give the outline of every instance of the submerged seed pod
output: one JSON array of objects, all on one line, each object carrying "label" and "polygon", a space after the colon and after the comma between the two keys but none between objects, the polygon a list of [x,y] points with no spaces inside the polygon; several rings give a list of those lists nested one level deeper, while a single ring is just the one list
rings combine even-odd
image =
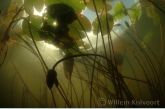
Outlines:
[{"label": "submerged seed pod", "polygon": [[[63,65],[64,71],[66,78],[70,80],[71,78],[72,73],[73,69],[74,62],[74,58],[71,58],[67,59],[63,61]],[[67,53],[64,57],[65,58],[73,55],[71,53]]]},{"label": "submerged seed pod", "polygon": [[48,86],[50,90],[52,88],[54,83],[55,83],[56,87],[58,87],[58,85],[57,74],[55,70],[51,69],[48,71],[48,73],[46,79],[47,86]]}]

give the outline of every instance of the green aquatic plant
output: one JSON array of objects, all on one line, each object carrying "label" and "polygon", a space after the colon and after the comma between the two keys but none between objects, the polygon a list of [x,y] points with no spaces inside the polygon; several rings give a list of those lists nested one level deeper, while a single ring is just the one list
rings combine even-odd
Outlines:
[{"label": "green aquatic plant", "polygon": [[[1,52],[0,56],[3,57],[0,68],[1,72],[9,72],[7,66],[11,67],[13,71],[8,78],[12,80],[11,83],[10,91],[11,103],[7,106],[16,107],[164,107],[163,101],[165,101],[164,94],[165,87],[164,86],[165,81],[164,80],[165,76],[163,67],[164,63],[163,58],[163,34],[160,34],[162,40],[154,40],[158,43],[161,42],[161,49],[157,51],[151,44],[156,35],[160,35],[154,31],[142,34],[142,29],[138,28],[137,26],[143,16],[144,9],[148,18],[153,20],[153,27],[160,25],[159,31],[162,31],[164,27],[161,23],[161,18],[158,13],[159,9],[156,9],[154,2],[149,0],[145,1],[142,0],[134,4],[129,8],[121,1],[116,2],[112,0],[44,0],[24,0],[23,6],[19,5],[12,11],[8,10],[7,14],[10,13],[7,18],[8,18],[10,22],[6,22],[0,15],[1,23],[0,27],[7,24],[7,28],[1,32]],[[91,23],[86,16],[81,13],[85,8],[90,10],[97,15]],[[145,105],[144,102],[141,104],[131,104],[132,101],[139,103],[140,100],[145,101],[154,101],[158,100],[161,104]],[[128,101],[130,104],[121,105],[117,103],[108,104],[109,100]],[[57,50],[53,49],[45,50],[42,42],[55,46]],[[41,11],[45,4],[46,7],[42,16],[34,15],[34,7],[37,11]],[[93,44],[88,33],[89,32],[93,33],[95,45]],[[21,99],[18,105],[14,99],[16,98]],[[124,34],[116,33],[117,28]],[[115,6],[110,6],[111,2],[113,2]],[[161,58],[159,58],[159,51],[161,51]],[[52,50],[54,54],[47,53]],[[160,46],[155,44],[155,47],[159,48]],[[1,73],[2,77],[7,75]],[[98,101],[103,97],[103,101]],[[15,2],[11,2],[11,4],[15,4]],[[121,21],[118,23],[114,22],[116,21]],[[24,17],[21,13],[24,12]],[[128,17],[127,21],[124,19]],[[108,101],[105,103],[104,99]],[[20,27],[18,26],[21,21]],[[115,39],[112,38],[116,35]],[[1,80],[5,81],[3,78]]]}]

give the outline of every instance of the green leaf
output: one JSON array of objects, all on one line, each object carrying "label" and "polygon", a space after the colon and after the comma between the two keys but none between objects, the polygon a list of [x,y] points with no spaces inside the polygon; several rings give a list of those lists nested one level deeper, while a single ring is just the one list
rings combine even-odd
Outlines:
[{"label": "green leaf", "polygon": [[[95,0],[95,4],[96,6],[97,12],[101,13],[104,8],[104,4],[102,0]],[[89,0],[87,3],[87,7],[91,10],[95,12],[96,12],[95,9],[94,5],[92,0]],[[112,6],[110,4],[106,3],[107,12],[108,11],[112,9]]]},{"label": "green leaf", "polygon": [[[103,35],[107,35],[108,33],[107,29],[106,16],[104,13],[103,15],[99,15],[101,26],[102,32],[103,30]],[[97,18],[97,16],[92,23],[93,28],[93,32],[96,36],[100,31],[100,29],[99,24]],[[107,16],[109,27],[110,31],[109,29],[110,32],[113,28],[114,23],[113,16],[112,15],[108,13]]]},{"label": "green leaf", "polygon": [[41,12],[44,6],[44,0],[33,0],[33,5],[38,12]]},{"label": "green leaf", "polygon": [[[70,25],[71,27],[79,29],[80,30],[84,31],[84,29],[85,29],[85,31],[91,31],[92,26],[91,26],[91,23],[89,20],[86,16],[84,16],[83,14],[79,14],[79,13],[77,13],[77,17],[78,17],[79,21],[77,20],[74,21],[73,23]],[[80,20],[81,24],[79,23]],[[82,28],[83,25],[83,28]],[[81,25],[82,24],[82,26]],[[83,28],[85,28],[83,29]]]},{"label": "green leaf", "polygon": [[69,31],[70,29],[69,34],[69,36],[73,38],[75,40],[82,39],[86,37],[85,33],[79,30],[69,26]]},{"label": "green leaf", "polygon": [[116,19],[120,19],[124,17],[125,17],[125,12],[126,14],[125,10],[125,6],[120,2],[116,2],[114,8],[113,7],[114,13],[114,18]]},{"label": "green leaf", "polygon": [[63,3],[59,0],[45,0],[45,5],[48,6],[52,4]]},{"label": "green leaf", "polygon": [[159,20],[158,16],[155,11],[155,9],[153,5],[151,5],[146,8],[147,12],[147,16],[152,19],[153,19],[153,23],[155,26],[158,25],[158,20]]},{"label": "green leaf", "polygon": [[83,46],[84,42],[80,40],[75,40],[76,45],[79,47]]},{"label": "green leaf", "polygon": [[145,48],[147,43],[148,45],[149,43],[150,42],[153,35],[153,34],[152,30],[151,32],[147,33],[143,39],[142,43],[141,41],[142,47],[144,47]]},{"label": "green leaf", "polygon": [[[42,40],[39,35],[39,30],[41,26],[42,22],[42,18],[39,16],[33,15],[35,16],[31,16],[30,19],[30,21],[29,19],[29,15],[26,19],[27,20],[23,20],[22,24],[22,28],[24,32],[27,36],[31,38],[31,33],[30,35],[29,27],[30,26],[32,34],[34,38],[34,40],[39,41],[41,41]],[[28,26],[28,21],[29,20],[29,24]]]},{"label": "green leaf", "polygon": [[141,10],[141,6],[139,4],[138,6],[136,5],[132,7],[129,14],[132,21],[135,22],[139,20],[141,16],[142,12]]},{"label": "green leaf", "polygon": [[91,45],[81,40],[75,40],[76,45],[79,47],[80,47],[82,48],[80,50],[84,51],[84,50],[92,48],[91,47]]},{"label": "green leaf", "polygon": [[47,6],[48,6],[52,4],[63,3],[70,6],[71,7],[77,12],[81,13],[83,9],[84,11],[85,7],[84,0],[45,0],[46,7]]},{"label": "green leaf", "polygon": [[34,11],[33,6],[33,0],[24,0],[24,8],[26,13],[30,15],[31,13],[32,15]]},{"label": "green leaf", "polygon": [[78,47],[75,46],[66,50],[74,55],[81,54],[81,52],[80,52]]},{"label": "green leaf", "polygon": [[91,45],[85,42],[84,41],[84,46],[82,46],[86,49],[90,49],[91,47]]}]

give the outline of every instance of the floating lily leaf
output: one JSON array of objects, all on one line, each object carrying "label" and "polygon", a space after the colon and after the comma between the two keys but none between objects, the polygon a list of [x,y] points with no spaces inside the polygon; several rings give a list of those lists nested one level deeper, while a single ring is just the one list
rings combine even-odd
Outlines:
[{"label": "floating lily leaf", "polygon": [[77,16],[73,8],[67,5],[63,4],[53,4],[51,5],[46,8],[46,12],[54,19],[59,23],[63,23],[70,24],[75,20],[77,20]]},{"label": "floating lily leaf", "polygon": [[38,12],[41,12],[44,6],[44,0],[33,0],[33,5]]},{"label": "floating lily leaf", "polygon": [[114,10],[114,18],[116,19],[120,19],[124,17],[125,17],[125,12],[126,14],[125,10],[125,6],[120,2],[116,2],[113,10]]},{"label": "floating lily leaf", "polygon": [[[79,21],[77,20],[74,21],[70,26],[81,30],[84,31],[84,29],[85,29],[85,31],[91,31],[92,26],[91,26],[91,23],[89,20],[86,16],[84,16],[83,14],[79,14],[79,13],[77,13],[77,17],[78,17]],[[81,24],[79,23],[80,20]],[[83,25],[83,28],[82,28]],[[81,25],[82,24],[82,26]],[[83,29],[83,28],[85,28]]]},{"label": "floating lily leaf", "polygon": [[52,44],[59,48],[63,49],[67,49],[71,48],[75,45],[73,39],[65,34],[64,35],[59,37],[55,37],[52,41]]},{"label": "floating lily leaf", "polygon": [[79,47],[83,46],[84,42],[80,40],[75,40],[76,45]]},{"label": "floating lily leaf", "polygon": [[[103,35],[107,35],[108,33],[107,29],[106,16],[104,13],[103,15],[99,15],[100,21],[101,23],[101,27],[103,31]],[[97,18],[97,16],[92,23],[93,28],[93,32],[96,36],[100,31],[100,30]],[[109,26],[110,32],[112,30],[114,23],[113,16],[112,15],[108,13],[107,16]]]},{"label": "floating lily leaf", "polygon": [[53,4],[62,3],[60,0],[45,0],[45,5],[48,6]]},{"label": "floating lily leaf", "polygon": [[132,21],[135,22],[139,20],[141,16],[142,12],[141,10],[141,6],[139,4],[138,6],[136,5],[132,7],[129,14]]},{"label": "floating lily leaf", "polygon": [[[40,36],[39,35],[39,30],[41,26],[42,22],[42,18],[39,16],[33,15],[35,16],[31,16],[30,19],[30,21],[29,19],[29,15],[26,19],[27,20],[23,20],[22,24],[22,28],[24,32],[27,36],[31,38],[31,33],[30,35],[29,27],[30,26],[31,31],[34,38],[34,40],[39,41],[41,41],[42,40]],[[29,24],[28,26],[28,21],[29,20]]]},{"label": "floating lily leaf", "polygon": [[155,11],[155,9],[153,5],[151,5],[146,8],[147,12],[147,15],[148,17],[153,19],[153,23],[155,26],[158,25],[158,16]]},{"label": "floating lily leaf", "polygon": [[34,11],[33,6],[33,0],[24,0],[24,4],[25,12],[30,15],[31,13],[32,15]]},{"label": "floating lily leaf", "polygon": [[149,43],[150,42],[153,35],[153,32],[148,32],[150,33],[147,33],[143,39],[142,44],[141,42],[142,46],[143,47],[145,48],[147,43],[148,45]]},{"label": "floating lily leaf", "polygon": [[84,46],[82,46],[86,49],[90,49],[91,47],[91,45],[85,42],[84,41]]},{"label": "floating lily leaf", "polygon": [[[95,4],[96,6],[97,12],[100,12],[98,13],[102,12],[103,8],[104,10],[104,4],[102,0],[95,0]],[[87,1],[89,2],[85,2],[87,3],[87,7],[91,10],[95,12],[96,12],[95,9],[94,5],[92,0]],[[106,3],[107,12],[108,11],[112,9],[112,6],[110,4]]]},{"label": "floating lily leaf", "polygon": [[79,40],[75,40],[76,43],[78,47],[83,47],[79,50],[85,49],[83,50],[87,49],[90,49],[91,47],[91,45],[83,41]]},{"label": "floating lily leaf", "polygon": [[74,55],[80,54],[81,53],[78,47],[76,46],[73,47],[66,50]]},{"label": "floating lily leaf", "polygon": [[[72,76],[74,62],[74,58],[70,58],[68,59],[63,61],[63,65],[64,71],[66,78],[70,80],[71,78],[71,74]],[[65,58],[73,55],[71,53],[67,53],[64,57]]]},{"label": "floating lily leaf", "polygon": [[80,12],[78,13],[83,12],[81,11],[85,9],[85,7],[84,0],[45,0],[46,7],[47,6],[48,6],[52,4],[62,3],[67,5],[71,7],[76,11],[74,12]]},{"label": "floating lily leaf", "polygon": [[86,37],[85,33],[79,30],[72,27],[69,27],[70,32],[69,30],[69,36],[73,38],[75,40],[82,39]]},{"label": "floating lily leaf", "polygon": [[79,51],[84,54],[88,53],[86,49],[85,48],[81,48]]}]

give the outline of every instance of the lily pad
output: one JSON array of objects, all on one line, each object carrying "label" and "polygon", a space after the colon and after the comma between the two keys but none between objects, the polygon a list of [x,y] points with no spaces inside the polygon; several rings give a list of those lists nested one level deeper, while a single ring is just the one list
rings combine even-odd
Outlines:
[{"label": "lily pad", "polygon": [[69,36],[73,38],[75,40],[82,39],[86,37],[86,36],[84,32],[69,26],[69,31],[70,29],[69,33]]},{"label": "lily pad", "polygon": [[[86,16],[84,16],[83,14],[79,14],[79,13],[77,13],[77,17],[78,17],[79,21],[77,20],[74,21],[70,26],[74,28],[76,28],[83,31],[85,30],[85,31],[88,31],[88,32],[91,31],[92,26],[91,26],[91,23],[89,20]],[[82,23],[80,24],[79,21]],[[82,24],[82,26],[81,25]],[[82,27],[83,26],[83,27]]]},{"label": "lily pad", "polygon": [[[104,4],[102,0],[95,0],[95,4],[96,6],[97,12],[101,13],[104,8]],[[86,2],[87,4],[87,8],[88,8],[93,11],[96,12],[94,5],[92,0],[88,0],[90,1]],[[106,3],[107,12],[108,11],[112,9],[112,6],[110,4]]]},{"label": "lily pad", "polygon": [[91,47],[91,45],[85,42],[84,41],[84,46],[82,46],[86,49],[90,49]]},{"label": "lily pad", "polygon": [[80,47],[83,46],[84,42],[80,40],[75,40],[76,46]]},{"label": "lily pad", "polygon": [[53,4],[62,3],[60,0],[45,0],[45,5],[48,6]]},{"label": "lily pad", "polygon": [[81,54],[81,53],[78,47],[75,46],[73,47],[66,50],[74,55]]},{"label": "lily pad", "polygon": [[84,11],[85,7],[84,0],[45,0],[46,7],[47,6],[48,6],[52,4],[62,3],[67,5],[71,7],[76,11],[74,12],[77,12],[81,13],[83,9]]},{"label": "lily pad", "polygon": [[64,35],[60,37],[56,37],[52,40],[52,44],[59,48],[63,49],[67,49],[71,48],[75,45],[73,39],[70,37],[64,34]]},{"label": "lily pad", "polygon": [[23,20],[22,25],[22,29],[27,36],[31,38],[31,35],[29,29],[29,25],[31,30],[31,31],[34,38],[34,40],[39,41],[41,41],[42,40],[39,34],[39,30],[41,26],[42,22],[42,18],[39,16],[33,15],[35,16],[30,16],[30,20],[28,15],[27,19],[26,17],[26,20]]},{"label": "lily pad", "polygon": [[132,21],[135,22],[139,20],[141,16],[142,12],[141,10],[141,6],[140,5],[136,5],[132,7],[129,14]]},{"label": "lily pad", "polygon": [[153,19],[153,23],[155,26],[158,25],[158,18],[159,20],[157,13],[156,15],[155,9],[153,5],[151,5],[146,8],[147,12],[147,15],[148,17]]},{"label": "lily pad", "polygon": [[[107,29],[106,16],[104,13],[103,15],[99,15],[100,21],[101,25],[100,23],[101,27],[102,31],[103,31],[103,35],[107,35],[108,33]],[[97,18],[97,16],[92,23],[93,29],[93,34],[97,35],[100,31],[99,24]],[[108,13],[107,16],[108,23],[110,31],[109,29],[110,32],[113,28],[114,22],[114,20],[112,15]]]},{"label": "lily pad", "polygon": [[124,14],[125,10],[125,6],[120,2],[116,2],[114,8],[113,7],[114,13],[114,18],[116,19],[120,19],[124,17],[125,17],[125,12]]}]

